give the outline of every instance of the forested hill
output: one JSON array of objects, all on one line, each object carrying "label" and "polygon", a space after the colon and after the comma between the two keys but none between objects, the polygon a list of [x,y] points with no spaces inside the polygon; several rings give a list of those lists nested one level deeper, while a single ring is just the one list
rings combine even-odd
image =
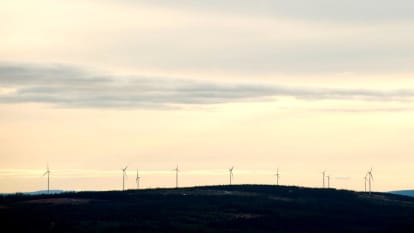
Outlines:
[{"label": "forested hill", "polygon": [[7,232],[164,232],[207,232],[260,232],[348,232],[414,232],[414,198],[384,193],[375,193],[371,194],[331,189],[318,189],[284,186],[254,185],[233,185],[231,186],[215,186],[173,189],[163,189],[93,192],[78,192],[36,196],[22,195],[10,195],[0,197],[0,226]]}]

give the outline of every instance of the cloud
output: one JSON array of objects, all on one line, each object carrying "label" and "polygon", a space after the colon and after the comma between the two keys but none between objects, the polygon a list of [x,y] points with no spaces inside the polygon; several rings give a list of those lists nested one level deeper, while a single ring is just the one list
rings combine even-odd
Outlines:
[{"label": "cloud", "polygon": [[[288,1],[280,0],[260,0],[256,1],[244,0],[210,0],[212,1],[194,0],[173,1],[165,0],[144,0],[138,2],[152,5],[173,8],[182,8],[193,9],[212,12],[222,12],[264,16],[269,17],[282,17],[297,18],[307,20],[354,21],[372,21],[395,20],[410,20],[414,19],[412,12],[414,11],[414,3],[410,0],[397,0],[393,1],[385,0],[341,0],[337,1],[325,0],[315,0],[311,1],[305,0],[292,0]],[[134,5],[137,1],[123,0]]]},{"label": "cloud", "polygon": [[[99,1],[50,1],[32,2],[15,0],[0,4],[0,60],[21,61],[64,62],[114,68],[121,66],[130,69],[138,68],[179,73],[189,72],[194,73],[217,71],[226,74],[262,75],[269,74],[332,74],[351,70],[360,73],[386,73],[413,72],[414,46],[412,42],[414,38],[414,5],[413,1],[403,0],[390,1],[386,0],[342,0],[338,1],[324,0],[294,0],[290,1],[274,0],[234,0],[222,1],[218,0],[206,1],[191,0],[175,1],[160,0],[148,1],[113,0]],[[75,8],[77,17],[71,17]]]},{"label": "cloud", "polygon": [[361,108],[363,107],[357,108],[351,108],[347,107],[339,108],[325,108],[313,109],[309,109],[312,111],[326,112],[351,113],[358,113],[377,112],[413,112],[414,108],[409,106],[405,107],[367,107]]},{"label": "cloud", "polygon": [[406,89],[387,90],[340,88],[320,88],[294,87],[279,85],[251,84],[247,83],[223,83],[219,82],[176,79],[169,77],[123,76],[108,74],[98,74],[75,67],[58,65],[46,66],[0,64],[0,85],[4,91],[0,93],[0,103],[24,103],[29,102],[54,104],[61,107],[84,108],[173,108],[183,105],[201,105],[247,101],[262,101],[280,97],[290,97],[308,100],[358,100],[381,101],[409,101],[414,100],[414,90]]}]

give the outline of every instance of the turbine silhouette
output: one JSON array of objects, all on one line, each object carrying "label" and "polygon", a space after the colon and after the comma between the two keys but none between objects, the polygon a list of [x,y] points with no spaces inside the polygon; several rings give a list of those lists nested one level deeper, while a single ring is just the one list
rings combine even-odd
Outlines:
[{"label": "turbine silhouette", "polygon": [[325,188],[325,177],[326,171],[325,169],[322,173],[323,182],[322,183],[322,187]]},{"label": "turbine silhouette", "polygon": [[275,175],[276,177],[276,185],[279,185],[279,179],[280,177],[279,170],[277,167],[277,171]]},{"label": "turbine silhouette", "polygon": [[229,175],[230,185],[232,185],[232,178],[234,177],[233,172],[234,167],[231,167],[229,170]]},{"label": "turbine silhouette", "polygon": [[372,167],[368,172],[367,174],[368,178],[369,192],[370,196],[371,194],[371,182],[375,180],[374,179],[372,173]]},{"label": "turbine silhouette", "polygon": [[179,172],[178,163],[175,169],[172,170],[176,172],[176,188],[178,188],[178,174]]},{"label": "turbine silhouette", "polygon": [[47,165],[47,169],[45,173],[44,172],[43,176],[47,175],[47,190],[49,195],[50,191],[50,172],[48,162]]},{"label": "turbine silhouette", "polygon": [[123,175],[122,192],[123,191],[125,190],[125,181],[126,175],[127,177],[126,171],[128,167],[129,166],[124,166],[126,167],[122,169]]},{"label": "turbine silhouette", "polygon": [[368,172],[364,177],[364,191],[367,192],[367,186]]},{"label": "turbine silhouette", "polygon": [[137,189],[141,188],[140,187],[140,179],[141,177],[139,175],[138,168],[137,170],[136,179]]}]

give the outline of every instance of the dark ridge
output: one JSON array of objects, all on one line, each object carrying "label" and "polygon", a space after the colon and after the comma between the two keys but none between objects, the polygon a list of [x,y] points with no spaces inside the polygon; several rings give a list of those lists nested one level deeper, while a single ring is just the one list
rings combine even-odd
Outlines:
[{"label": "dark ridge", "polygon": [[248,185],[205,186],[186,188],[167,188],[119,191],[91,192],[67,192],[59,194],[31,196],[23,195],[10,195],[0,197],[0,223],[3,229],[9,229],[8,232],[182,232],[260,232],[290,232],[294,233],[307,232],[414,232],[414,198],[386,193],[366,193],[343,190],[297,187],[293,186]]},{"label": "dark ridge", "polygon": [[397,191],[391,191],[390,193],[401,195],[405,196],[414,197],[414,190],[399,190]]}]

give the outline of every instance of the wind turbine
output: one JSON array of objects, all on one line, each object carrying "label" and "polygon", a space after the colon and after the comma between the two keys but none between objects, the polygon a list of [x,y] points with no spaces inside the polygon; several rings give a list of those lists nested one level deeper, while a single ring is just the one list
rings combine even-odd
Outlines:
[{"label": "wind turbine", "polygon": [[277,183],[275,184],[279,185],[279,177],[280,179],[279,169],[277,169],[277,171],[275,175],[277,180],[276,179]]},{"label": "wind turbine", "polygon": [[232,179],[234,175],[233,176],[233,171],[234,167],[232,167],[229,169],[229,173],[230,185],[232,184]]},{"label": "wind turbine", "polygon": [[129,166],[124,166],[126,167],[122,169],[123,175],[123,180],[122,191],[126,190],[125,189],[125,181],[126,175],[127,177],[126,171],[128,167]]},{"label": "wind turbine", "polygon": [[322,173],[323,178],[323,182],[322,185],[323,183],[323,188],[325,188],[325,175],[326,171],[325,169]]},{"label": "wind turbine", "polygon": [[372,173],[372,167],[368,172],[367,174],[368,178],[369,189],[369,193],[371,196],[371,183],[374,179]]},{"label": "wind turbine", "polygon": [[328,175],[329,176],[325,176],[327,177],[327,182],[328,180],[327,184],[327,188],[330,188],[330,176]]},{"label": "wind turbine", "polygon": [[178,188],[178,171],[179,173],[178,163],[175,169],[172,170],[176,172],[176,188]]},{"label": "wind turbine", "polygon": [[44,177],[47,173],[47,185],[48,195],[50,192],[50,173],[49,166],[47,163],[47,169],[45,173],[43,175]]},{"label": "wind turbine", "polygon": [[364,177],[364,189],[366,193],[367,191],[367,186],[368,172]]},{"label": "wind turbine", "polygon": [[139,175],[138,170],[137,168],[137,172],[136,179],[137,189],[141,188],[140,187],[140,179],[141,177]]}]

